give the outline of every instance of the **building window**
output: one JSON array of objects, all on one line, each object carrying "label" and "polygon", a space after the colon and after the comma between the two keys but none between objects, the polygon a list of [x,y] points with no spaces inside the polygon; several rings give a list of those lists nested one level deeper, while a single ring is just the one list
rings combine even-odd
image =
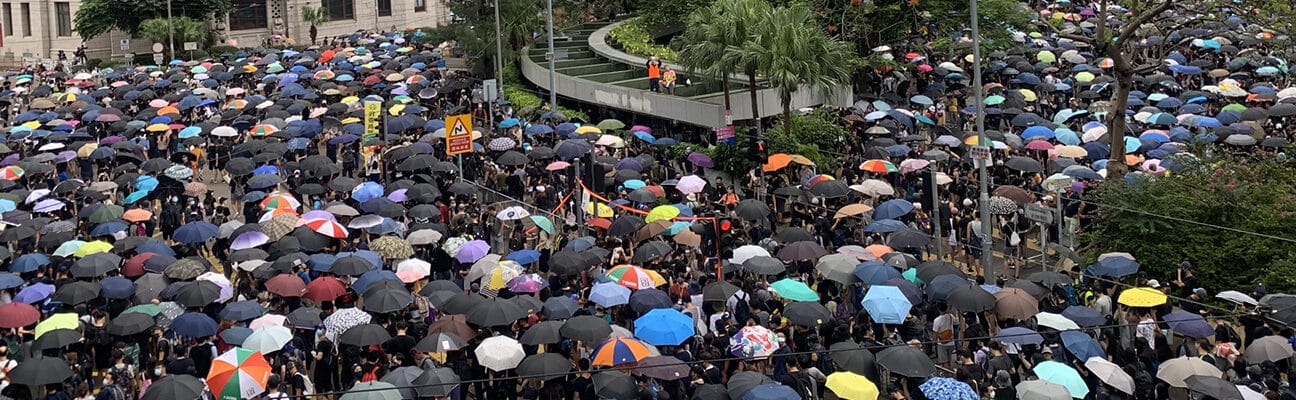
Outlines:
[{"label": "building window", "polygon": [[426,11],[426,0],[414,0],[414,11],[417,12],[421,12]]},{"label": "building window", "polygon": [[72,29],[70,5],[68,2],[56,2],[55,5],[57,36],[62,37],[72,36]]},{"label": "building window", "polygon": [[23,35],[27,37],[32,36],[32,27],[31,10],[30,3],[21,3],[21,7],[20,7],[22,16],[21,17],[23,21]]},{"label": "building window", "polygon": [[9,36],[14,35],[12,8],[10,3],[4,3],[2,8],[4,31],[4,35]]},{"label": "building window", "polygon": [[355,19],[354,0],[322,0],[322,7],[327,9],[330,20]]},{"label": "building window", "polygon": [[238,30],[263,29],[268,27],[267,14],[267,0],[234,0],[231,2],[232,10],[229,15],[230,30]]},{"label": "building window", "polygon": [[392,4],[391,0],[377,0],[377,7],[379,16],[392,16]]}]

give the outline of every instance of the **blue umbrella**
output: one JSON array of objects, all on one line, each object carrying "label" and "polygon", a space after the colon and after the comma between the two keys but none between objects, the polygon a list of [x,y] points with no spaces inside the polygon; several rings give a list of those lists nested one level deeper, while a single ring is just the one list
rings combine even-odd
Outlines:
[{"label": "blue umbrella", "polygon": [[770,383],[757,386],[748,391],[742,398],[742,400],[802,400],[801,395],[795,390],[788,386],[775,383]]},{"label": "blue umbrella", "polygon": [[499,128],[511,128],[519,125],[519,120],[515,118],[509,118],[500,122],[498,125]]},{"label": "blue umbrella", "polygon": [[113,299],[125,299],[130,297],[134,294],[135,290],[133,282],[128,279],[121,277],[109,277],[101,281],[100,293],[104,298]]},{"label": "blue umbrella", "polygon": [[218,226],[205,221],[194,221],[186,224],[178,228],[173,234],[173,239],[182,243],[191,244],[204,242],[215,237],[218,233]]},{"label": "blue umbrella", "polygon": [[693,335],[694,331],[692,318],[672,308],[658,308],[652,310],[635,320],[635,336],[653,345],[678,345]]},{"label": "blue umbrella", "polygon": [[265,311],[263,307],[255,300],[247,300],[228,303],[220,312],[219,315],[222,319],[234,321],[246,321],[260,317]]},{"label": "blue umbrella", "polygon": [[0,273],[0,290],[13,288],[21,286],[25,282],[22,278],[12,273]]},{"label": "blue umbrella", "polygon": [[522,249],[508,254],[502,259],[507,260],[511,260],[521,264],[529,264],[540,260],[541,255],[538,251],[529,249]]},{"label": "blue umbrella", "polygon": [[330,271],[334,263],[338,259],[335,255],[323,253],[310,254],[307,264],[312,270],[321,272]]},{"label": "blue umbrella", "polygon": [[278,168],[274,166],[270,165],[263,165],[253,170],[253,175],[270,174],[278,174],[279,172]]},{"label": "blue umbrella", "polygon": [[195,338],[211,336],[216,334],[219,328],[216,322],[211,317],[199,312],[188,312],[181,315],[171,322],[168,329],[182,336]]},{"label": "blue umbrella", "polygon": [[397,282],[403,285],[398,276],[392,270],[376,269],[363,273],[351,286],[359,293],[363,293],[372,285],[382,280],[389,280]]},{"label": "blue umbrella", "polygon": [[384,189],[382,185],[371,181],[367,181],[354,188],[350,197],[362,203],[368,200],[376,198],[383,197]]},{"label": "blue umbrella", "polygon": [[51,264],[49,258],[43,254],[37,253],[30,253],[18,257],[10,266],[10,271],[16,273],[23,273],[35,271],[40,267]]},{"label": "blue umbrella", "polygon": [[952,378],[940,377],[935,377],[928,380],[920,385],[919,387],[924,396],[930,399],[955,400],[976,400],[980,398],[975,391],[966,383]]},{"label": "blue umbrella", "polygon": [[590,291],[589,300],[603,307],[609,307],[628,303],[631,292],[629,288],[613,283],[609,282],[594,285]]},{"label": "blue umbrella", "polygon": [[1025,140],[1034,139],[1050,139],[1055,137],[1055,132],[1047,127],[1043,126],[1038,125],[1027,128],[1021,135],[1021,138]]},{"label": "blue umbrella", "polygon": [[590,236],[584,236],[571,240],[564,248],[564,250],[569,250],[579,252],[587,250],[593,247],[595,243],[595,239]]},{"label": "blue umbrella", "polygon": [[140,254],[148,252],[173,257],[176,255],[175,251],[169,246],[157,241],[150,241],[135,248],[136,253]]},{"label": "blue umbrella", "polygon": [[913,305],[897,286],[874,285],[870,287],[861,303],[863,307],[876,322],[887,324],[902,324]]},{"label": "blue umbrella", "polygon": [[1116,256],[1099,258],[1098,262],[1090,266],[1086,271],[1086,273],[1096,276],[1122,277],[1137,273],[1140,267],[1139,263],[1135,260],[1124,257]]},{"label": "blue umbrella", "polygon": [[864,230],[865,232],[890,233],[902,230],[907,227],[904,223],[894,219],[878,219],[868,224]]},{"label": "blue umbrella", "polygon": [[1215,331],[1207,321],[1200,315],[1189,312],[1183,310],[1179,310],[1166,315],[1162,319],[1168,323],[1173,333],[1193,338],[1204,338],[1215,335]]},{"label": "blue umbrella", "polygon": [[554,133],[553,129],[547,125],[538,124],[536,125],[532,125],[526,129],[526,133],[532,135],[546,135]]},{"label": "blue umbrella", "polygon": [[235,326],[226,329],[220,332],[219,336],[227,343],[235,345],[241,345],[254,331],[248,328],[239,326]]},{"label": "blue umbrella", "polygon": [[91,235],[92,237],[105,236],[110,236],[117,232],[125,231],[128,227],[126,223],[118,221],[107,221],[109,222],[102,223],[98,225],[92,230]]},{"label": "blue umbrella", "polygon": [[53,293],[55,286],[50,284],[42,283],[37,283],[24,288],[12,299],[15,301],[30,304],[38,303],[45,300]]},{"label": "blue umbrella", "polygon": [[1100,326],[1106,324],[1106,318],[1097,311],[1091,308],[1082,306],[1071,306],[1062,311],[1061,315],[1073,321],[1077,324],[1083,327],[1089,327]]},{"label": "blue umbrella", "polygon": [[930,299],[942,302],[946,300],[952,290],[959,287],[968,286],[968,281],[964,278],[957,275],[939,275],[926,285],[926,291]]},{"label": "blue umbrella", "polygon": [[877,261],[870,261],[859,264],[855,269],[854,274],[864,283],[870,285],[878,285],[883,284],[889,280],[897,278],[903,279],[902,274],[889,264]]},{"label": "blue umbrella", "polygon": [[1105,358],[1105,353],[1100,344],[1087,334],[1081,331],[1070,330],[1062,332],[1061,337],[1066,348],[1080,360],[1086,360],[1092,357],[1096,357]]},{"label": "blue umbrella", "polygon": [[637,138],[645,142],[651,143],[655,142],[656,138],[651,134],[647,132],[641,131],[635,131],[631,133]]},{"label": "blue umbrella", "polygon": [[874,211],[873,217],[875,220],[892,219],[897,218],[912,212],[914,208],[911,202],[901,199],[894,199],[881,203]]},{"label": "blue umbrella", "polygon": [[994,340],[1005,343],[1024,345],[1025,344],[1040,344],[1045,340],[1037,331],[1022,327],[1011,327],[1001,330],[994,338]]}]

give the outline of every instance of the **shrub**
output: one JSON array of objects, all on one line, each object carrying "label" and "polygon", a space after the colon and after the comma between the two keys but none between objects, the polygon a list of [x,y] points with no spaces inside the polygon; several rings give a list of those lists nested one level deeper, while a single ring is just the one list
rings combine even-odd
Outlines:
[{"label": "shrub", "polygon": [[235,53],[239,50],[237,47],[226,45],[215,45],[217,46],[212,46],[207,49],[208,53],[217,57],[219,57],[225,54],[229,54],[231,55]]},{"label": "shrub", "polygon": [[190,60],[202,60],[206,59],[211,58],[210,54],[208,52],[201,50],[195,50],[193,51],[189,51],[185,52],[185,56]]},{"label": "shrub", "polygon": [[677,60],[678,54],[670,47],[656,44],[647,24],[642,18],[633,18],[611,30],[609,34],[615,45],[619,45],[623,50],[629,53],[645,57],[655,56],[663,60],[670,61]]},{"label": "shrub", "polygon": [[95,67],[100,69],[107,68],[116,68],[121,64],[117,61],[113,60],[102,60],[97,63]]}]

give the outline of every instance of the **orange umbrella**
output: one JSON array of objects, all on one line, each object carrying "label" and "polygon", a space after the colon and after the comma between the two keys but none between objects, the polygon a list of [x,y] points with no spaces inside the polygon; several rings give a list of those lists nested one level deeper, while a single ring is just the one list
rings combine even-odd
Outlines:
[{"label": "orange umbrella", "polygon": [[791,157],[787,154],[783,153],[779,153],[768,156],[767,163],[762,166],[762,170],[765,172],[771,172],[779,170],[786,167],[791,161]]},{"label": "orange umbrella", "polygon": [[876,244],[868,246],[864,249],[871,253],[875,256],[879,258],[886,254],[894,252],[892,248],[888,246],[880,244]]},{"label": "orange umbrella", "polygon": [[248,349],[236,347],[222,354],[212,361],[206,384],[219,399],[250,399],[265,391],[271,371],[271,367],[262,354]]},{"label": "orange umbrella", "polygon": [[141,222],[149,220],[153,215],[151,211],[144,209],[132,209],[127,211],[122,215],[122,219],[127,221],[134,222]]},{"label": "orange umbrella", "polygon": [[161,107],[157,112],[157,115],[180,114],[180,111],[176,107],[172,106]]}]

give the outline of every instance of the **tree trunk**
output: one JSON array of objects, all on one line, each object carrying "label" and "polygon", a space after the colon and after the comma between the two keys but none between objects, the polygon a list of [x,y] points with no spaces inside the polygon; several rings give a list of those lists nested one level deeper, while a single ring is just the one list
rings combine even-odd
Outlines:
[{"label": "tree trunk", "polygon": [[731,109],[730,87],[728,79],[722,78],[720,81],[722,87],[724,103],[724,109],[727,114],[731,113],[732,107]]},{"label": "tree trunk", "polygon": [[1127,128],[1125,110],[1128,105],[1128,96],[1132,89],[1134,69],[1128,58],[1121,54],[1119,50],[1113,47],[1105,51],[1114,61],[1113,73],[1116,77],[1116,88],[1111,99],[1112,108],[1108,115],[1108,131],[1110,150],[1109,161],[1106,168],[1108,172],[1107,179],[1121,181],[1129,169],[1125,162],[1125,136]]},{"label": "tree trunk", "polygon": [[783,118],[783,125],[785,134],[788,138],[792,138],[792,123],[791,119],[792,115],[790,105],[790,95],[789,97],[781,99],[781,104],[783,108],[782,116]]}]

